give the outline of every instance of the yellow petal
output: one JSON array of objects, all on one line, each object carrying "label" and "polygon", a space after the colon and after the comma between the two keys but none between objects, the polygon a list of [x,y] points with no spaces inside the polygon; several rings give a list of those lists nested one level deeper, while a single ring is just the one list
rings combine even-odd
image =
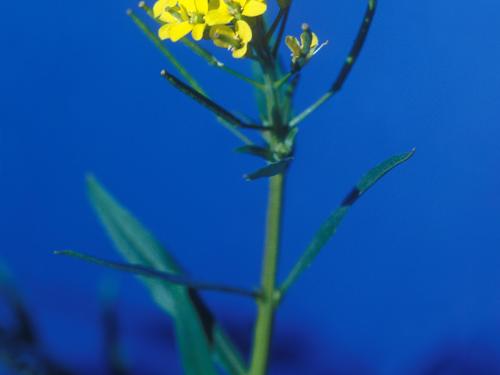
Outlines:
[{"label": "yellow petal", "polygon": [[210,37],[213,41],[216,46],[224,48],[228,48],[232,45],[226,41],[220,39],[220,36],[224,36],[228,39],[235,39],[235,34],[233,30],[228,26],[224,25],[218,25],[211,28],[210,29],[209,35]]},{"label": "yellow petal", "polygon": [[222,25],[230,23],[233,19],[234,17],[228,12],[224,12],[220,11],[217,9],[218,10],[213,10],[209,11],[205,17],[205,21],[209,26],[218,25]]},{"label": "yellow petal", "polygon": [[214,39],[213,42],[217,47],[226,48],[230,48],[231,46],[227,43],[223,41],[222,41],[219,39]]},{"label": "yellow petal", "polygon": [[165,8],[162,4],[166,1],[162,0],[160,0],[156,2],[153,7],[153,15],[156,19],[157,18],[161,15]]},{"label": "yellow petal", "polygon": [[252,31],[250,27],[247,22],[240,20],[239,19],[236,23],[236,33],[238,34],[239,38],[244,45],[252,40]]},{"label": "yellow petal", "polygon": [[208,10],[208,0],[195,0],[195,5],[198,12],[199,13],[203,14],[207,14]]},{"label": "yellow petal", "polygon": [[266,3],[256,0],[248,0],[243,8],[243,13],[242,11],[243,16],[252,17],[260,16],[261,15],[265,13],[267,9],[267,7]]},{"label": "yellow petal", "polygon": [[313,51],[318,47],[319,43],[319,41],[317,36],[313,31],[312,35],[311,46],[310,48],[312,52]]},{"label": "yellow petal", "polygon": [[194,40],[198,41],[202,39],[203,37],[206,25],[207,24],[195,24],[192,31],[192,36]]},{"label": "yellow petal", "polygon": [[[248,0],[232,0],[236,3],[239,4],[242,9],[245,5],[247,1]],[[225,0],[220,0],[223,1]]]},{"label": "yellow petal", "polygon": [[232,28],[226,25],[216,25],[210,29],[210,38],[215,40],[220,38],[218,37],[223,36],[227,39],[236,39],[236,37],[235,33]]},{"label": "yellow petal", "polygon": [[241,58],[245,56],[247,52],[247,44],[242,44],[244,45],[240,48],[233,51],[232,56],[235,58]]},{"label": "yellow petal", "polygon": [[170,24],[169,35],[170,39],[174,42],[175,42],[181,39],[185,36],[190,32],[192,31],[193,27],[189,22],[182,22],[180,23],[174,24]]},{"label": "yellow petal", "polygon": [[285,42],[287,46],[291,51],[293,56],[295,57],[299,57],[301,54],[301,49],[299,43],[299,42],[295,37],[291,36],[287,36],[285,40]]},{"label": "yellow petal", "polygon": [[195,0],[179,0],[179,4],[183,7],[185,8],[188,13],[196,13],[196,7]]},{"label": "yellow petal", "polygon": [[180,4],[179,5],[179,9],[178,7],[177,12],[179,16],[183,21],[187,21],[189,18],[189,16],[185,7]]},{"label": "yellow petal", "polygon": [[166,24],[162,26],[161,26],[159,30],[158,31],[158,37],[162,40],[170,39],[170,32],[171,24]]},{"label": "yellow petal", "polygon": [[158,18],[159,20],[166,23],[178,23],[179,21],[173,14],[167,11],[164,11]]},{"label": "yellow petal", "polygon": [[210,0],[209,4],[212,10],[213,9],[219,9],[219,10],[228,12],[229,7],[225,0]]},{"label": "yellow petal", "polygon": [[218,8],[220,5],[219,0],[208,0],[208,6],[209,10],[213,10]]},{"label": "yellow petal", "polygon": [[173,7],[177,4],[177,0],[159,0],[154,4],[153,9],[153,16],[156,18],[160,17],[161,14],[167,10],[165,9],[169,7]]}]

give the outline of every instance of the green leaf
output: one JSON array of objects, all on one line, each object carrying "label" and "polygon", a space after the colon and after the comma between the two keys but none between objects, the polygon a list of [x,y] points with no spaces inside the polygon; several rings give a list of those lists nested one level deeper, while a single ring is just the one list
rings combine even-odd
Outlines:
[{"label": "green leaf", "polygon": [[283,172],[287,169],[289,165],[293,158],[287,158],[278,162],[269,164],[269,165],[254,172],[246,175],[244,177],[247,181],[251,181],[262,178],[266,178],[274,176]]},{"label": "green leaf", "polygon": [[275,157],[273,153],[269,148],[252,145],[247,145],[239,147],[235,150],[235,151],[239,153],[244,153],[259,157],[265,160],[270,162],[274,162],[275,161]]},{"label": "green leaf", "polygon": [[299,277],[311,264],[323,248],[335,233],[338,227],[353,204],[380,179],[394,168],[411,158],[416,153],[414,149],[407,153],[389,158],[385,161],[369,171],[358,183],[342,202],[340,207],[336,210],[330,216],[317,232],[310,244],[294,267],[283,282],[279,290],[280,299],[282,299],[290,287],[296,282]]},{"label": "green leaf", "polygon": [[412,149],[410,152],[390,158],[385,161],[369,171],[359,182],[356,187],[360,191],[360,195],[364,193],[373,186],[376,182],[393,169],[404,162],[411,158],[415,154],[415,149]]},{"label": "green leaf", "polygon": [[[214,320],[212,315],[194,289],[188,287],[159,282],[150,278],[141,278],[151,293],[155,301],[172,317],[184,368],[187,375],[216,375],[211,359],[211,355],[218,359],[230,374],[241,375],[245,374],[245,367],[241,358],[235,347]],[[88,177],[88,191],[90,199],[105,228],[113,241],[117,249],[128,262],[175,275],[183,275],[183,270],[170,253],[166,251],[154,237],[93,178]]]},{"label": "green leaf", "polygon": [[291,128],[288,133],[285,140],[285,146],[291,150],[293,149],[295,142],[296,137],[298,133],[299,129],[298,127],[293,127],[295,128]]},{"label": "green leaf", "polygon": [[54,251],[54,255],[63,255],[72,257],[91,263],[113,269],[159,280],[173,284],[180,285],[198,290],[207,290],[224,292],[255,298],[259,296],[257,292],[245,289],[218,284],[196,281],[188,278],[182,275],[164,272],[140,265],[123,263],[111,261],[70,250]]}]

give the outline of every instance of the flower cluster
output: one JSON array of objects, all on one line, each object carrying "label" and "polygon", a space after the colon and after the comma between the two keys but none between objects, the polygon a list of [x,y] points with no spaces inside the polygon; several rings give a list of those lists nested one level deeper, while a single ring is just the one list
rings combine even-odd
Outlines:
[{"label": "flower cluster", "polygon": [[158,31],[160,39],[176,42],[191,33],[194,40],[198,41],[204,38],[212,39],[215,45],[229,49],[235,58],[240,58],[245,56],[248,50],[248,44],[252,39],[252,30],[248,23],[248,18],[260,16],[266,12],[267,5],[265,0],[158,0],[153,6],[153,16],[163,24]]}]

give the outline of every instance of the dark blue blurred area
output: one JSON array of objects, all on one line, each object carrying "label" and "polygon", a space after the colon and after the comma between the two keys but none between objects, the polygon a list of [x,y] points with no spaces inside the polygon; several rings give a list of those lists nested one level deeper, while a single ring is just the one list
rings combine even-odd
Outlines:
[{"label": "dark blue blurred area", "polygon": [[[417,147],[417,156],[378,184],[354,208],[327,249],[293,289],[280,311],[274,346],[273,374],[354,375],[467,375],[500,374],[500,103],[500,2],[492,0],[462,1],[441,0],[381,1],[373,28],[362,55],[342,93],[302,124],[296,158],[289,178],[281,274],[285,274],[307,245],[315,231],[362,174],[386,157]],[[0,257],[8,266],[35,322],[46,356],[79,374],[107,374],[100,285],[113,277],[119,282],[118,321],[126,361],[135,375],[178,374],[180,370],[169,322],[133,277],[51,255],[52,250],[69,249],[119,259],[85,199],[84,175],[91,171],[173,251],[194,276],[250,286],[258,284],[266,193],[266,181],[247,183],[240,176],[260,166],[260,162],[233,152],[239,143],[204,110],[160,80],[158,71],[169,65],[124,13],[135,3],[122,1],[48,2],[29,0],[2,3],[0,79]],[[366,1],[295,1],[288,32],[298,33],[301,22],[308,22],[320,37],[331,41],[307,68],[297,100],[297,109],[305,108],[327,89],[343,61],[359,25]],[[250,87],[210,67],[180,46],[171,47],[214,97],[229,108],[257,116]],[[207,301],[242,347],[248,347],[255,310],[252,303],[235,297],[206,294]],[[236,68],[250,73],[248,64],[232,60],[223,50],[219,56]],[[2,306],[0,316],[9,319]]]}]

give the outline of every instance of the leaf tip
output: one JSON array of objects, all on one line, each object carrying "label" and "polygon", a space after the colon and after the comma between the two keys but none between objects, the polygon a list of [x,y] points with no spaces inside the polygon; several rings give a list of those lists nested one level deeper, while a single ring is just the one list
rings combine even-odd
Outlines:
[{"label": "leaf tip", "polygon": [[406,155],[405,161],[406,160],[408,160],[413,157],[416,152],[416,147],[413,147]]},{"label": "leaf tip", "polygon": [[85,174],[85,179],[86,183],[88,186],[96,183],[97,182],[96,178],[93,173],[90,172]]},{"label": "leaf tip", "polygon": [[57,255],[55,256],[64,255],[71,255],[72,253],[72,251],[66,250],[54,250],[56,251],[52,251],[52,255]]}]

